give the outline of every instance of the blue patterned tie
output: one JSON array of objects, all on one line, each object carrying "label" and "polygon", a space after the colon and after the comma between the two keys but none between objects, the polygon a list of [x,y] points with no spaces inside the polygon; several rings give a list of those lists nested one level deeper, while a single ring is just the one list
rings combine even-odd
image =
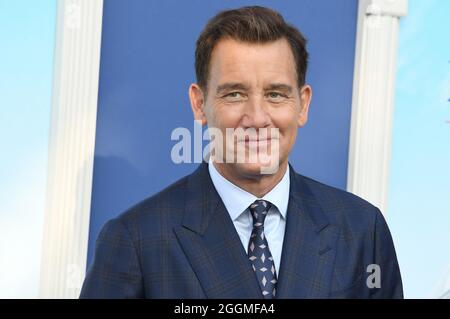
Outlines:
[{"label": "blue patterned tie", "polygon": [[264,233],[264,222],[271,205],[269,202],[262,200],[257,200],[249,207],[253,220],[253,228],[248,248],[248,255],[256,275],[264,297],[266,299],[275,298],[277,278],[274,262]]}]

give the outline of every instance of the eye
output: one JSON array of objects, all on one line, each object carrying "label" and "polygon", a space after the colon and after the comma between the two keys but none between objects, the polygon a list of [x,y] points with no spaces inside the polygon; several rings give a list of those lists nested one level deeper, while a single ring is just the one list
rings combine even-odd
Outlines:
[{"label": "eye", "polygon": [[274,98],[276,98],[280,96],[280,94],[276,92],[270,92],[269,95],[269,97]]},{"label": "eye", "polygon": [[245,98],[243,93],[235,91],[236,92],[231,92],[224,95],[223,98],[227,101],[232,101],[230,102],[236,101],[240,101],[244,99]]},{"label": "eye", "polygon": [[278,101],[284,98],[286,98],[286,95],[283,94],[279,92],[269,92],[268,91],[267,96],[269,99]]},{"label": "eye", "polygon": [[233,92],[226,94],[225,97],[237,98],[242,96],[240,92]]}]

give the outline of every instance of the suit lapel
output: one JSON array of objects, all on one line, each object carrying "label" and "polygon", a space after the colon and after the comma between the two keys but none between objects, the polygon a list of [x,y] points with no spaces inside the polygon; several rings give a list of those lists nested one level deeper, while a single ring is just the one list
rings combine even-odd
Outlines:
[{"label": "suit lapel", "polygon": [[281,260],[277,293],[278,298],[324,298],[328,296],[331,283],[336,243],[338,234],[334,226],[330,225],[317,200],[302,177],[294,172],[290,166],[290,193],[287,214],[286,227]]},{"label": "suit lapel", "polygon": [[[262,298],[261,291],[250,263],[229,215],[209,176],[207,164],[203,163],[188,179],[183,225],[174,229],[177,238],[207,297],[212,298],[246,298],[251,299]],[[336,228],[330,224],[319,203],[302,176],[297,174],[290,166],[290,192],[285,234],[277,287],[277,298],[326,298],[330,291],[336,244],[338,236]]]},{"label": "suit lapel", "polygon": [[208,298],[262,298],[262,294],[248,258],[230,217],[210,178],[206,162],[202,164],[188,179],[188,184],[183,225],[174,229],[176,236],[196,275],[205,293]]}]

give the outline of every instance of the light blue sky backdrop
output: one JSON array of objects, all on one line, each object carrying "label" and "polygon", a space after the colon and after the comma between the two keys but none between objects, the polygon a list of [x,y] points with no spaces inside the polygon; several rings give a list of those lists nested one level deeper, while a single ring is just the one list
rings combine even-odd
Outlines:
[{"label": "light blue sky backdrop", "polygon": [[411,298],[437,297],[448,283],[444,283],[447,277],[450,281],[450,141],[450,78],[450,0],[409,0],[409,13],[400,23],[398,68],[393,133],[393,141],[389,197],[388,220],[395,241],[404,283],[405,296]]},{"label": "light blue sky backdrop", "polygon": [[17,297],[37,297],[44,208],[51,98],[56,10],[56,0],[0,0],[0,38],[1,42],[0,59],[0,298]]}]

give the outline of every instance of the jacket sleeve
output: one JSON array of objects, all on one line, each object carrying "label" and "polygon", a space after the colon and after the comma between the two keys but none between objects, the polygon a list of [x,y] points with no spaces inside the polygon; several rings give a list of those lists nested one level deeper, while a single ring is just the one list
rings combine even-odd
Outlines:
[{"label": "jacket sleeve", "polygon": [[136,248],[132,240],[131,235],[125,224],[119,219],[112,219],[102,229],[96,242],[95,253],[93,261],[86,275],[81,292],[80,298],[92,298],[96,299],[105,298],[145,298],[139,259]]},{"label": "jacket sleeve", "polygon": [[[380,210],[377,207],[376,212],[374,236],[374,264],[380,272],[379,282],[378,287],[371,288],[371,298],[394,299],[399,298],[403,298],[403,292],[401,276],[394,245],[388,226]],[[371,283],[376,283],[375,278]],[[375,267],[373,274],[375,277]]]}]

